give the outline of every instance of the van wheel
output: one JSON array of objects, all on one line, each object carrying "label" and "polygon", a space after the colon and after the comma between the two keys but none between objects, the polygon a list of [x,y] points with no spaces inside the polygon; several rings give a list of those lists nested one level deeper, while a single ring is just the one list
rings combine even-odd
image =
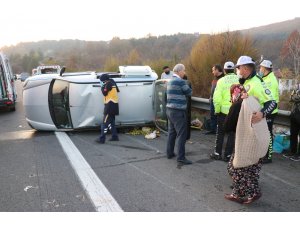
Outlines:
[{"label": "van wheel", "polygon": [[16,107],[14,106],[9,109],[11,111],[15,111],[16,109]]}]

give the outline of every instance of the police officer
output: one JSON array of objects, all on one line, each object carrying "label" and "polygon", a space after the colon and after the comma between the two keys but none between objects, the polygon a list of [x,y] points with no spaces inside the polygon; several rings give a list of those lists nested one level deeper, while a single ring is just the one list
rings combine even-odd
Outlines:
[{"label": "police officer", "polygon": [[272,114],[266,116],[267,124],[268,124],[268,128],[270,132],[270,143],[268,149],[268,151],[263,161],[263,163],[271,163],[272,161],[272,156],[273,136],[273,126],[274,120],[276,116],[278,113],[279,93],[279,86],[278,81],[275,75],[272,71],[273,67],[272,62],[268,60],[263,60],[260,65],[260,69],[259,74],[262,78],[268,89],[270,90],[273,97],[277,104],[277,106],[272,113]]},{"label": "police officer", "polygon": [[[214,152],[209,157],[216,160],[222,160],[222,150],[224,139],[225,134],[224,127],[224,122],[227,114],[231,105],[230,98],[231,100],[230,93],[230,88],[232,84],[238,84],[239,80],[238,76],[234,72],[234,62],[229,61],[224,64],[224,68],[225,76],[219,79],[217,83],[215,91],[213,95],[213,100],[215,111],[216,116],[217,114],[217,132],[216,139],[215,143],[216,143]],[[234,140],[235,136],[234,132],[229,132],[226,145],[223,160],[228,162],[231,156],[234,146]]]},{"label": "police officer", "polygon": [[262,108],[260,111],[254,113],[251,119],[252,123],[256,123],[260,121],[260,120],[268,115],[271,115],[273,111],[277,108],[277,104],[273,97],[271,92],[260,77],[256,75],[255,63],[250,56],[241,56],[238,60],[236,65],[237,71],[238,76],[240,77],[239,81],[245,88],[249,96],[253,96],[257,98]]}]

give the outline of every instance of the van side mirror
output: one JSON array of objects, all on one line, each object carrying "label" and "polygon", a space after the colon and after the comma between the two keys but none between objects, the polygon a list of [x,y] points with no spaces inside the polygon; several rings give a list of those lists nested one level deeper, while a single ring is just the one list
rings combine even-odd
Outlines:
[{"label": "van side mirror", "polygon": [[61,77],[63,73],[64,73],[66,69],[67,68],[63,66],[60,71],[60,75]]}]

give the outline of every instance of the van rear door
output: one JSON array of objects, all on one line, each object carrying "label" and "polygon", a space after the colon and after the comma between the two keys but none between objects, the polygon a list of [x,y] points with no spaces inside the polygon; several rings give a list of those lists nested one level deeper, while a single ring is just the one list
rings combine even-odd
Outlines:
[{"label": "van rear door", "polygon": [[7,98],[6,85],[7,87],[6,82],[6,81],[4,69],[2,64],[0,61],[0,102],[6,98]]}]

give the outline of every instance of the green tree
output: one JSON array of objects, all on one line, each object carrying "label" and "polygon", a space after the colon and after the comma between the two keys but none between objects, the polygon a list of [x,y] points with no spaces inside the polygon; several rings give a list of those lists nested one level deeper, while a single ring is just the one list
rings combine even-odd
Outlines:
[{"label": "green tree", "polygon": [[199,41],[195,44],[191,51],[190,55],[185,61],[188,76],[192,83],[193,87],[193,95],[198,96],[205,97],[209,97],[210,87],[210,83],[213,78],[211,74],[211,69],[214,64],[219,64],[223,65],[227,61],[231,61],[236,62],[238,58],[242,55],[246,55],[250,56],[255,59],[256,59],[258,55],[257,50],[253,46],[253,42],[250,37],[241,35],[239,32],[226,32],[221,34],[208,35],[200,37]]},{"label": "green tree", "polygon": [[132,49],[134,50],[131,50],[126,61],[126,64],[131,65],[140,65],[141,63],[141,59],[139,54],[137,50],[136,49]]},{"label": "green tree", "polygon": [[112,57],[107,58],[104,64],[104,71],[111,72],[117,72],[119,70],[118,66],[121,65],[120,62],[120,60],[115,57],[111,56]]}]

